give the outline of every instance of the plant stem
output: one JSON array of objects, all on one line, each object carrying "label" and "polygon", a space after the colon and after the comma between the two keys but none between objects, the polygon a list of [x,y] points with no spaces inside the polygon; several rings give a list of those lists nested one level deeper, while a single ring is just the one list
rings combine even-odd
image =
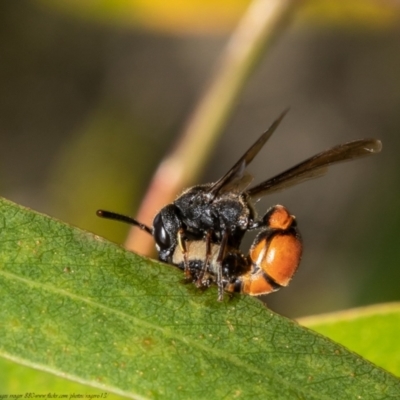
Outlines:
[{"label": "plant stem", "polygon": [[[210,82],[172,150],[164,159],[159,166],[150,184],[137,216],[138,220],[148,223],[163,206],[171,202],[182,189],[193,184],[199,175],[208,159],[209,151],[214,145],[234,107],[235,103],[250,75],[273,40],[286,24],[301,0],[254,0],[251,4],[228,42]],[[154,246],[152,238],[136,229],[132,228],[125,243],[127,249],[144,254],[150,254]]]}]

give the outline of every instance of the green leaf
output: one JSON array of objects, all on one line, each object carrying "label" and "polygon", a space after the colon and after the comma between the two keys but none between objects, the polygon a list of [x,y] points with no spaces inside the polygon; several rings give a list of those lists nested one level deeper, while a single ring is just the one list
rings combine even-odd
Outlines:
[{"label": "green leaf", "polygon": [[200,293],[193,285],[181,285],[182,273],[176,268],[137,256],[100,238],[0,199],[0,299],[0,354],[6,358],[111,392],[134,398],[169,399],[242,398],[295,399],[361,399],[400,398],[400,380],[324,337],[268,310],[256,299],[244,296],[226,297],[224,302],[218,302],[215,288]]},{"label": "green leaf", "polygon": [[[108,400],[121,400],[126,398],[124,397],[110,394],[101,390],[94,388],[75,382],[70,381],[47,372],[37,370],[14,362],[0,357],[0,389],[1,387],[0,398],[5,399],[4,395],[22,396],[19,399],[23,398],[27,400],[26,393],[32,394],[29,399],[34,400],[40,398],[51,399],[48,396],[49,393],[58,395],[52,399],[56,399],[65,393],[67,395],[66,399],[69,400],[69,396],[74,393],[84,395],[86,399],[91,395],[91,399],[105,398]],[[19,397],[13,397],[16,399]]]},{"label": "green leaf", "polygon": [[373,362],[379,366],[386,369],[396,375],[400,377],[400,341],[397,339],[400,331],[400,303],[390,303],[388,304],[376,305],[338,312],[319,316],[304,318],[299,321],[302,325],[307,326],[345,346]]}]

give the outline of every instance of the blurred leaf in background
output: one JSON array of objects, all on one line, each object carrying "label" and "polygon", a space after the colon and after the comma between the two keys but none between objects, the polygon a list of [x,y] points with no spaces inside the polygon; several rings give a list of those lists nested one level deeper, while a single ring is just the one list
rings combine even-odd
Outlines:
[{"label": "blurred leaf in background", "polygon": [[[179,0],[175,1],[165,2],[158,0],[149,2],[144,0],[60,0],[56,2],[49,0],[34,0],[41,4],[72,15],[90,20],[109,24],[138,26],[146,29],[174,33],[186,34],[190,33],[207,34],[213,34],[225,32],[233,28],[251,1],[247,0],[223,0],[213,1],[209,0],[184,2]],[[302,14],[304,22],[321,25],[334,24],[342,24],[354,27],[354,24],[371,28],[399,22],[398,10],[400,6],[395,0],[354,0],[343,2],[332,0],[309,0],[304,2]]]},{"label": "blurred leaf in background", "polygon": [[63,152],[59,154],[55,167],[50,178],[49,189],[52,198],[53,210],[61,219],[66,220],[119,242],[123,242],[127,229],[124,224],[105,224],[99,218],[95,218],[95,210],[88,212],[92,207],[120,210],[127,213],[139,206],[132,203],[132,199],[146,187],[146,179],[150,179],[146,164],[152,159],[156,162],[151,143],[141,140],[146,131],[150,127],[135,125],[135,121],[124,114],[122,109],[114,109],[111,105],[102,109],[99,109],[85,125],[80,127],[80,131],[73,134],[63,148]]},{"label": "blurred leaf in background", "polygon": [[220,0],[216,1],[208,0],[196,0],[188,2],[182,1],[174,1],[166,2],[158,0],[149,2],[144,0],[89,0],[85,1],[73,0],[63,0],[55,2],[50,0],[35,0],[44,5],[72,15],[81,17],[91,20],[109,24],[138,26],[151,30],[185,34],[190,33],[212,33],[223,32],[233,27],[250,3],[250,0]]},{"label": "blurred leaf in background", "polygon": [[345,25],[355,28],[355,26],[373,29],[377,27],[382,27],[393,24],[399,21],[399,10],[400,6],[397,1],[388,0],[384,1],[378,0],[353,0],[341,2],[333,0],[309,0],[304,2],[304,17],[312,23],[320,25],[334,24]]}]

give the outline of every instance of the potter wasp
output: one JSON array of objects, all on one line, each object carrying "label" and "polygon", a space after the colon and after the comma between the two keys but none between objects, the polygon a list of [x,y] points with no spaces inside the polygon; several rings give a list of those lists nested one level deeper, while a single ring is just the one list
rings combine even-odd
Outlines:
[{"label": "potter wasp", "polygon": [[[186,280],[195,283],[198,288],[206,288],[215,283],[218,288],[218,300],[222,300],[224,292],[237,292],[254,296],[271,293],[289,284],[299,265],[302,254],[302,242],[295,218],[283,205],[272,206],[263,217],[258,218],[254,205],[260,198],[307,180],[323,175],[331,164],[354,159],[380,152],[382,146],[380,141],[375,139],[360,139],[341,144],[320,153],[257,185],[249,188],[253,177],[245,170],[276,129],[285,115],[285,110],[244,154],[227,173],[214,183],[197,185],[187,189],[173,202],[167,205],[155,216],[152,228],[129,217],[108,211],[98,210],[97,215],[104,218],[118,220],[135,225],[153,236],[160,260],[176,266],[184,271]],[[242,253],[240,246],[246,232],[255,230],[260,231],[252,243],[248,256]]]}]

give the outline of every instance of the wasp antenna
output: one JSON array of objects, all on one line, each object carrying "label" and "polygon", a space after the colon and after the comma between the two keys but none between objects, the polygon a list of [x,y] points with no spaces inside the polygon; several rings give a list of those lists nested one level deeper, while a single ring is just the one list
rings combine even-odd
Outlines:
[{"label": "wasp antenna", "polygon": [[96,215],[102,218],[110,219],[115,220],[121,221],[138,227],[142,230],[145,231],[151,235],[152,235],[152,228],[151,228],[144,224],[136,220],[131,217],[113,212],[104,210],[97,210]]},{"label": "wasp antenna", "polygon": [[290,106],[288,106],[288,108],[287,106],[278,118],[279,121],[283,119],[290,110]]}]

